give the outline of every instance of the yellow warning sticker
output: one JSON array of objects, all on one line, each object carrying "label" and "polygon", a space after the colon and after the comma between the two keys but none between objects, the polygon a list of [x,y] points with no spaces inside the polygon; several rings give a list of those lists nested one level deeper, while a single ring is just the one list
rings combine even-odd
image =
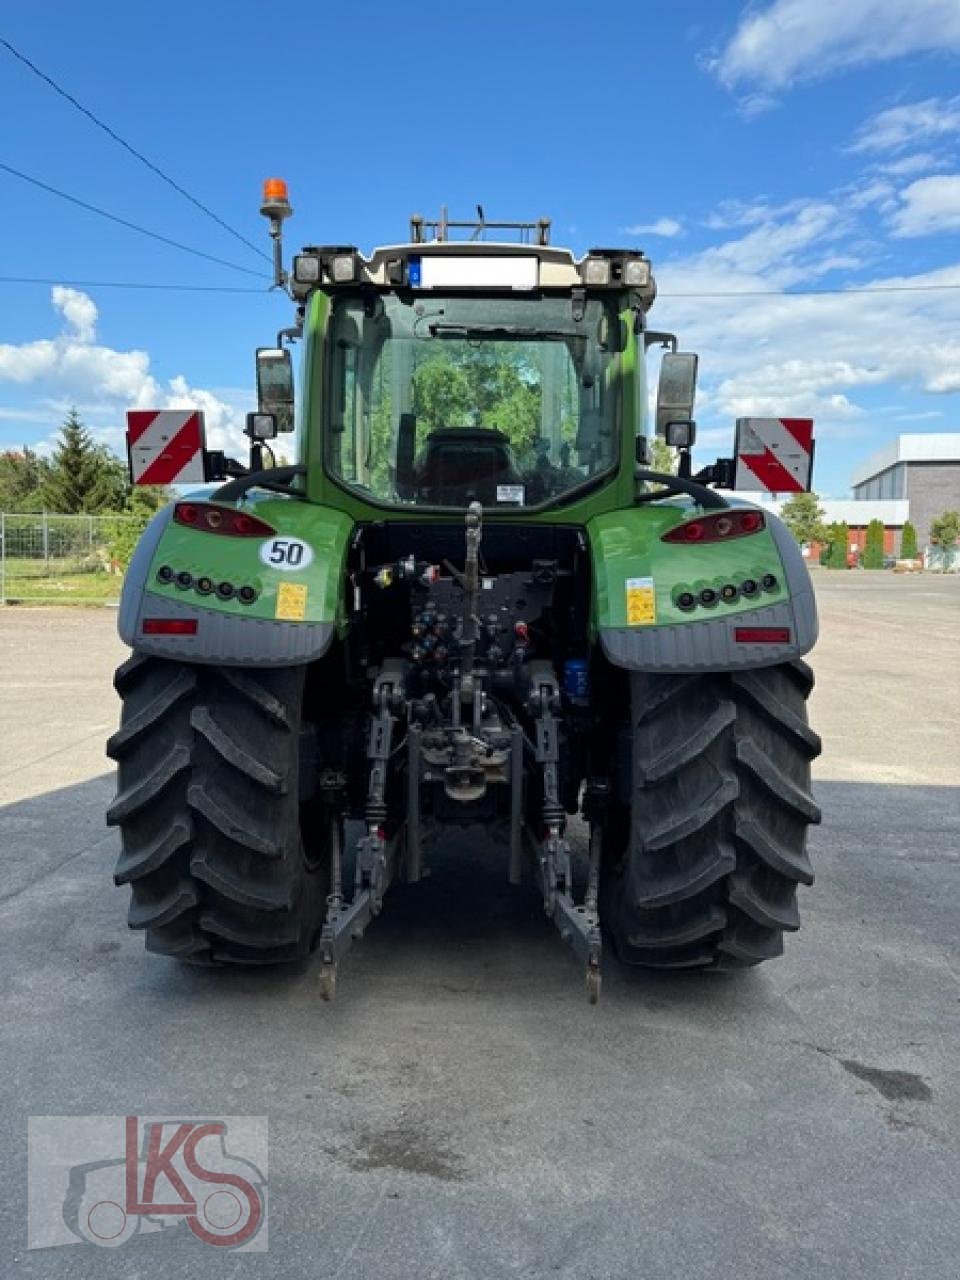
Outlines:
[{"label": "yellow warning sticker", "polygon": [[300,621],[305,618],[308,589],[306,584],[286,583],[280,583],[278,587],[275,613],[275,617],[281,620]]},{"label": "yellow warning sticker", "polygon": [[656,623],[656,602],[653,578],[629,578],[625,582],[627,624],[632,626],[637,625],[650,625]]}]

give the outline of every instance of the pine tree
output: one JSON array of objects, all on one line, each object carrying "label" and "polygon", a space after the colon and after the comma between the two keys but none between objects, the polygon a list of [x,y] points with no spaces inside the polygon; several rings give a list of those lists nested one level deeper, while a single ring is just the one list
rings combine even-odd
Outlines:
[{"label": "pine tree", "polygon": [[918,547],[916,530],[913,524],[909,520],[904,523],[901,536],[900,557],[904,559],[916,559],[918,554]]},{"label": "pine tree", "polygon": [[828,532],[829,542],[829,550],[826,563],[827,567],[837,569],[847,568],[847,560],[849,536],[849,529],[846,523],[839,522],[831,525]]},{"label": "pine tree", "polygon": [[97,513],[122,510],[126,499],[128,487],[126,471],[121,461],[105,446],[94,442],[75,409],[71,409],[61,429],[59,440],[40,487],[39,497],[45,511],[64,514]]},{"label": "pine tree", "polygon": [[870,521],[867,527],[864,552],[861,563],[864,569],[882,569],[884,558],[884,525],[878,518]]}]

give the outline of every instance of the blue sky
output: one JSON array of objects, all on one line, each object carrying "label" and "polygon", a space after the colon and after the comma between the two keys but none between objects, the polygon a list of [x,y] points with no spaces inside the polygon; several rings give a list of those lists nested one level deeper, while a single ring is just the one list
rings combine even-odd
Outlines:
[{"label": "blue sky", "polygon": [[[653,258],[661,295],[650,320],[701,353],[700,427],[704,454],[728,448],[736,415],[758,413],[810,414],[817,419],[819,491],[842,495],[854,463],[899,432],[960,430],[960,289],[790,298],[731,296],[755,291],[960,283],[960,4],[955,0],[698,0],[670,5],[540,3],[433,6],[413,20],[409,6],[357,1],[351,5],[166,2],[162,5],[48,2],[6,8],[0,34],[251,241],[267,246],[258,209],[261,180],[274,173],[288,179],[296,215],[287,226],[287,244],[353,242],[365,249],[404,238],[411,211],[468,216],[480,200],[491,218],[553,217],[554,239],[581,252],[592,245],[637,244]],[[76,403],[99,436],[120,447],[124,409],[196,403],[206,410],[212,444],[232,443],[251,396],[253,354],[292,314],[282,294],[140,292],[89,286],[68,289],[0,283],[0,449],[49,442],[67,406]],[[188,204],[0,48],[4,133],[0,162],[177,240],[256,272],[267,264]],[[135,235],[0,172],[5,213],[0,275],[67,281],[146,281],[260,289],[259,280]]]}]

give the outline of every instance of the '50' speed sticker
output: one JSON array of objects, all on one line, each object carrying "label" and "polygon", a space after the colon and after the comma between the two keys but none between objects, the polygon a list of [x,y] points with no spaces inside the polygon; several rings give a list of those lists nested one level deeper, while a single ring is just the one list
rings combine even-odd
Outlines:
[{"label": "'50' speed sticker", "polygon": [[279,536],[263,542],[260,548],[260,560],[269,567],[281,571],[292,571],[304,569],[312,563],[314,553],[311,545],[299,539]]}]

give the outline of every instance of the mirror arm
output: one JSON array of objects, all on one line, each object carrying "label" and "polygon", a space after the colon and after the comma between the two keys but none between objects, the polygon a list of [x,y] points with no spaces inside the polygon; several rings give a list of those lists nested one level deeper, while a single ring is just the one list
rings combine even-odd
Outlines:
[{"label": "mirror arm", "polygon": [[652,493],[636,495],[635,502],[652,501],[679,493],[683,493],[692,497],[703,507],[709,509],[727,509],[730,505],[725,498],[697,480],[660,472],[637,466],[634,473],[636,479],[640,481],[660,483],[665,487]]},{"label": "mirror arm", "polygon": [[704,485],[712,484],[724,489],[733,489],[736,464],[735,458],[718,458],[714,463],[703,468],[693,477],[696,482]]},{"label": "mirror arm", "polygon": [[303,326],[302,321],[296,325],[280,329],[277,333],[277,339],[276,344],[277,348],[282,348],[284,339],[291,343],[303,337]]},{"label": "mirror arm", "polygon": [[213,500],[222,502],[236,501],[251,488],[258,487],[296,496],[305,496],[304,491],[290,488],[291,482],[298,477],[306,474],[307,468],[303,465],[292,465],[248,473],[232,480],[211,495]]},{"label": "mirror arm", "polygon": [[643,336],[646,350],[658,344],[665,348],[669,347],[674,354],[678,351],[678,338],[672,333],[663,331],[643,330]]}]

